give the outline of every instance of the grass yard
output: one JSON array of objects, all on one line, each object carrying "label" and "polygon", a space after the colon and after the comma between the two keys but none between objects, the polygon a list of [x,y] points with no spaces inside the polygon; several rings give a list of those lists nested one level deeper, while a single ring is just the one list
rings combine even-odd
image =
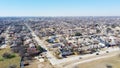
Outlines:
[{"label": "grass yard", "polygon": [[14,54],[17,56],[15,57],[10,59],[6,59],[1,56],[6,52],[9,52],[10,54],[11,51],[9,47],[6,48],[1,50],[0,51],[0,61],[1,59],[0,64],[0,68],[8,68],[9,66],[14,64],[17,65],[17,68],[20,68],[20,58],[18,54]]},{"label": "grass yard", "polygon": [[86,63],[82,64],[79,65],[78,68],[107,68],[106,65],[111,65],[112,67],[113,68],[120,68],[120,55],[119,55],[112,57],[98,60]]}]

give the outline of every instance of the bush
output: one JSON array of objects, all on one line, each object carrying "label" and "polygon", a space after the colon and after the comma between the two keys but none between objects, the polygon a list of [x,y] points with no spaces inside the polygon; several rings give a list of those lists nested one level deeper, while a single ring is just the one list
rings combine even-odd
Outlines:
[{"label": "bush", "polygon": [[8,58],[7,59],[16,57],[16,55],[14,54],[8,53],[4,53],[3,56],[4,58]]},{"label": "bush", "polygon": [[49,42],[49,39],[46,39],[47,42]]},{"label": "bush", "polygon": [[28,66],[29,64],[29,62],[28,61],[24,61],[24,66]]},{"label": "bush", "polygon": [[17,65],[13,64],[8,67],[9,68],[17,68]]},{"label": "bush", "polygon": [[78,32],[77,33],[76,31],[75,36],[82,36],[82,34]]},{"label": "bush", "polygon": [[41,47],[42,46],[37,46],[37,50],[41,51],[39,52],[44,52],[46,50]]},{"label": "bush", "polygon": [[2,57],[0,57],[0,61],[4,61],[4,58]]},{"label": "bush", "polygon": [[105,66],[108,68],[113,68],[112,65],[108,64]]},{"label": "bush", "polygon": [[96,55],[99,55],[99,53],[96,53]]}]

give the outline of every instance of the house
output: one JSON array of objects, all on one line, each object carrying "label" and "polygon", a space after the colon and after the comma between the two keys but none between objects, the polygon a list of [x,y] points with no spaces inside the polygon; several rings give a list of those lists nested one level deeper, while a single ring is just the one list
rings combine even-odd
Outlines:
[{"label": "house", "polygon": [[68,56],[73,54],[74,53],[70,51],[72,50],[68,50],[62,49],[60,51],[62,56],[65,57],[63,56]]},{"label": "house", "polygon": [[63,46],[63,44],[61,43],[56,43],[52,45],[52,48],[57,48]]},{"label": "house", "polygon": [[39,51],[35,48],[27,48],[27,53],[32,56],[40,54],[39,53]]},{"label": "house", "polygon": [[100,43],[100,41],[98,45],[102,48],[104,48],[106,45],[104,43]]},{"label": "house", "polygon": [[114,36],[110,36],[109,39],[110,41],[109,42],[111,46],[112,46],[116,45],[115,38]]},{"label": "house", "polygon": [[26,39],[24,42],[24,45],[28,44],[32,42],[32,39],[28,38],[30,39]]},{"label": "house", "polygon": [[30,43],[29,46],[29,48],[35,48],[35,45],[32,43]]}]

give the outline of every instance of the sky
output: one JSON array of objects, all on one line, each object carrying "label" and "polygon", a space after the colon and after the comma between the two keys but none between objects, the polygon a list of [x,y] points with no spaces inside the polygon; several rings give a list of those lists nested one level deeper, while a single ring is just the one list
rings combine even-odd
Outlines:
[{"label": "sky", "polygon": [[0,0],[0,16],[120,16],[120,0]]}]

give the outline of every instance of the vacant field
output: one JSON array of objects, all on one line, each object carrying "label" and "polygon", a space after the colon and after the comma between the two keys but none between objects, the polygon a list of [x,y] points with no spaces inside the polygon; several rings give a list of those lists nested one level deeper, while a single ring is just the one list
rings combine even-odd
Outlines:
[{"label": "vacant field", "polygon": [[30,65],[24,67],[27,68],[38,68],[39,61],[35,60],[32,60],[30,63]]},{"label": "vacant field", "polygon": [[40,62],[37,60],[32,60],[30,63],[30,65],[24,67],[27,68],[53,68],[53,67],[48,61],[46,62]]},{"label": "vacant field", "polygon": [[14,64],[17,65],[17,68],[20,68],[20,58],[18,54],[14,54],[16,55],[16,57],[9,59],[2,58],[3,53],[7,52],[11,52],[10,48],[8,46],[8,48],[0,50],[0,58],[4,59],[2,60],[4,61],[0,61],[0,68],[8,68],[9,66]]},{"label": "vacant field", "polygon": [[105,66],[110,65],[113,67],[111,68],[120,68],[120,55],[116,55],[116,56],[108,58],[98,60],[86,63],[81,64],[78,66],[76,67],[79,68],[108,68]]}]

